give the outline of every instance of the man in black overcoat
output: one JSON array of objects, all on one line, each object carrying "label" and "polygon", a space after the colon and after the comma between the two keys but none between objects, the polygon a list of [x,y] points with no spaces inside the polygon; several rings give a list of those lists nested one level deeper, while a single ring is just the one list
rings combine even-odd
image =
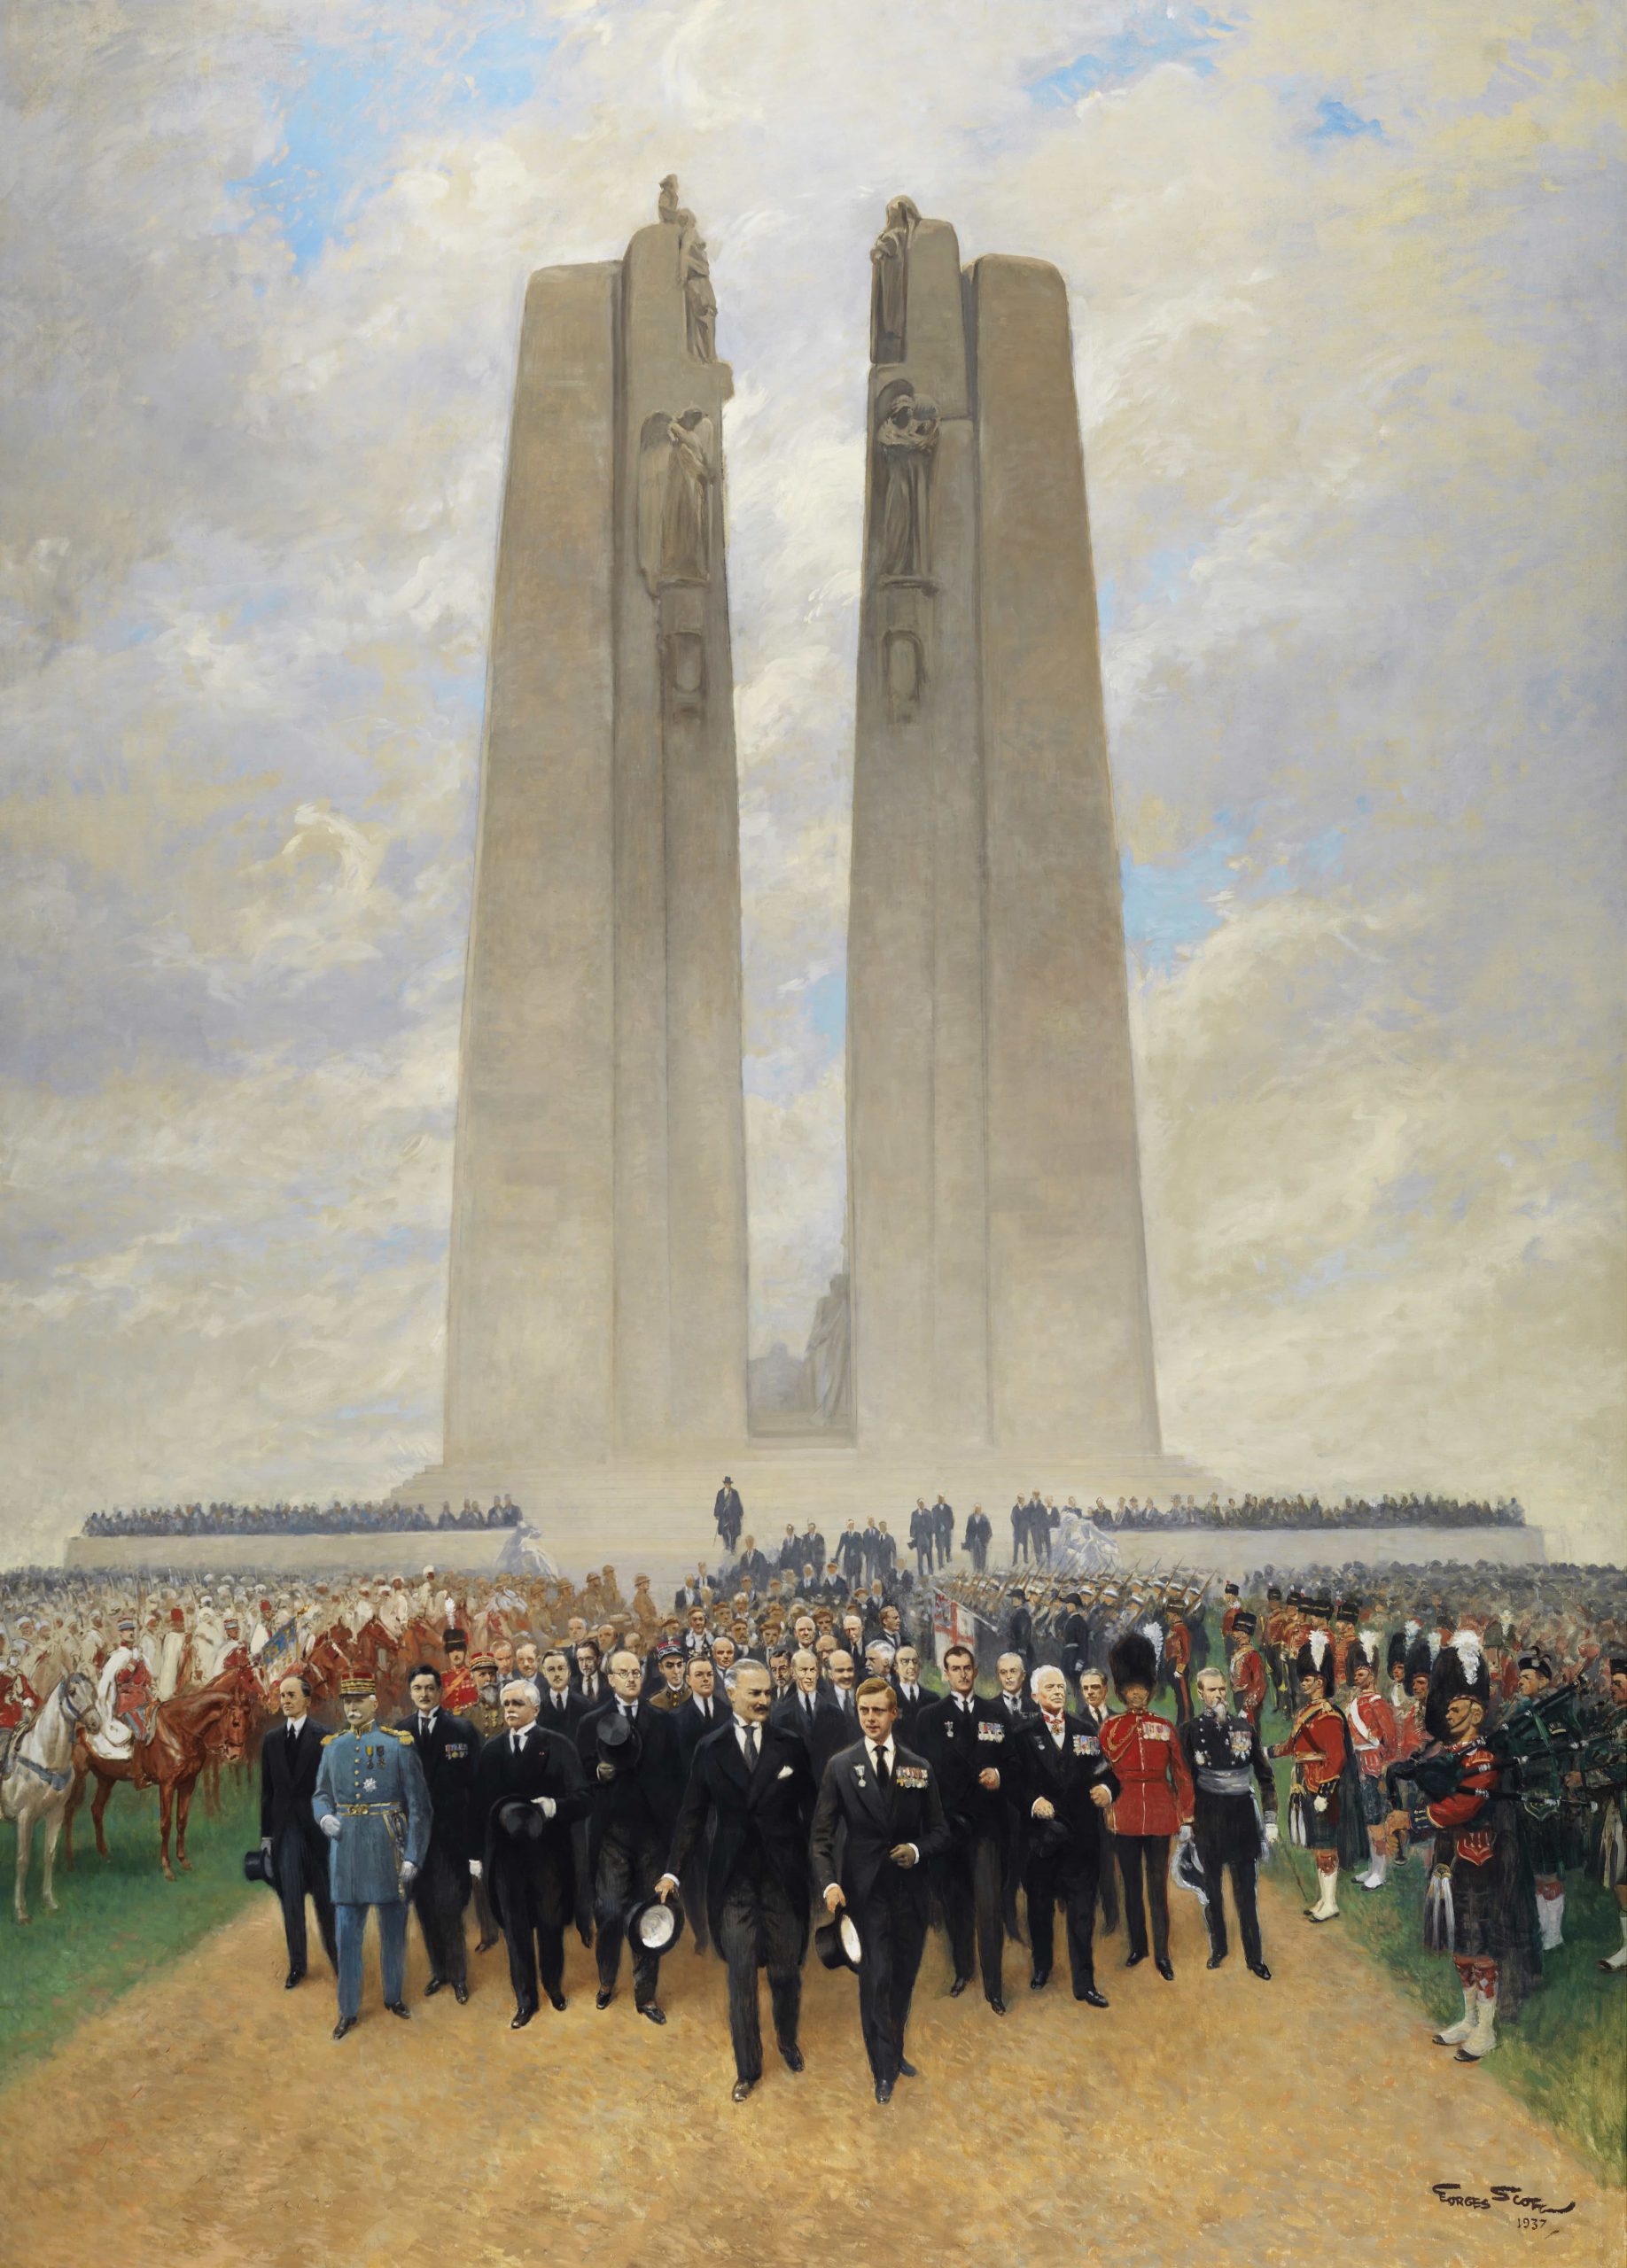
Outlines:
[{"label": "man in black overcoat", "polygon": [[832,1758],[822,1778],[811,1834],[815,1876],[829,1915],[847,1907],[860,1936],[860,2002],[861,2025],[878,2103],[890,2101],[898,2076],[916,2076],[903,2053],[907,2015],[928,1927],[928,1865],[945,1849],[949,1833],[935,1776],[925,1757],[899,1745],[894,1737],[896,1697],[884,1680],[866,1680],[858,1691],[861,1739]]},{"label": "man in black overcoat", "polygon": [[517,2006],[511,2029],[526,2025],[538,2009],[538,1971],[552,2007],[563,2011],[564,1931],[572,1914],[575,1895],[572,1826],[586,1814],[591,1798],[575,1752],[563,1737],[538,1726],[535,1690],[526,1681],[512,1681],[503,1688],[502,1703],[506,1728],[485,1743],[479,1758],[469,1804],[470,1871],[480,1875],[507,1945]]},{"label": "man in black overcoat", "polygon": [[411,1892],[430,1965],[426,1997],[450,1984],[460,2006],[468,2000],[464,1911],[471,1895],[470,1805],[482,1737],[473,1725],[440,1707],[442,1680],[435,1667],[424,1662],[413,1668],[408,1683],[412,1713],[400,1719],[396,1728],[411,1734],[431,1798],[432,1820],[429,1846]]},{"label": "man in black overcoat", "polygon": [[282,1722],[266,1732],[261,1751],[261,1844],[281,1900],[289,1965],[284,1987],[292,1990],[306,1975],[307,1943],[305,1903],[307,1895],[315,1901],[320,1938],[331,1964],[337,1969],[335,1925],[329,1884],[328,1843],[316,1829],[312,1803],[323,1736],[323,1729],[309,1713],[309,1690],[301,1674],[291,1672],[280,1681],[277,1690]]},{"label": "man in black overcoat", "polygon": [[[583,1718],[578,1730],[579,1757],[595,1794],[589,1825],[589,1852],[594,1871],[596,1956],[599,1980],[596,2006],[608,2008],[617,1987],[627,1907],[651,1894],[669,1847],[684,1783],[678,1726],[687,1711],[660,1712],[641,1697],[642,1668],[635,1654],[618,1651],[606,1666],[612,1698]],[[666,2015],[658,2003],[658,1954],[634,1946],[633,1969],[635,2008],[655,2023],[665,2024]]]},{"label": "man in black overcoat", "polygon": [[757,1972],[767,1969],[776,2045],[793,2073],[804,2068],[798,2039],[801,1966],[806,1947],[809,1915],[807,1838],[815,1791],[806,1748],[795,1732],[769,1723],[772,1682],[766,1668],[748,1661],[735,1674],[732,1721],[705,1739],[697,1750],[658,1897],[671,1899],[695,1855],[706,1846],[706,1908],[711,1934],[728,1967],[729,2023],[736,2062],[735,2101],[744,2101],[763,2074]]},{"label": "man in black overcoat", "polygon": [[1022,1863],[1032,1961],[1031,1989],[1043,1989],[1052,1971],[1055,1907],[1063,1906],[1074,1998],[1101,2008],[1108,2003],[1095,1987],[1094,1966],[1094,1915],[1103,1860],[1105,1810],[1120,1790],[1117,1776],[1102,1754],[1099,1735],[1082,1718],[1066,1711],[1067,1682],[1061,1669],[1047,1665],[1035,1673],[1031,1687],[1040,1713],[1018,1726],[1009,1738],[1008,1775],[1012,1800],[1022,1821]]}]

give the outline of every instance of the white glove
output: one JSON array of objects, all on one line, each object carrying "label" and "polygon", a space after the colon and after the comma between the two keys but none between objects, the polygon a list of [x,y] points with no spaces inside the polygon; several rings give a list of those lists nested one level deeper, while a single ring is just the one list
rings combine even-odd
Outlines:
[{"label": "white glove", "polygon": [[342,1822],[337,1815],[330,1814],[323,1816],[318,1823],[323,1833],[331,1839],[336,1839],[340,1836]]},{"label": "white glove", "polygon": [[1268,1845],[1275,1845],[1279,1838],[1279,1825],[1277,1820],[1274,1816],[1266,1820],[1265,1827],[1265,1838]]},{"label": "white glove", "polygon": [[401,1882],[403,1888],[410,1886],[418,1876],[419,1868],[410,1861],[403,1861],[400,1872]]},{"label": "white glove", "polygon": [[533,1805],[541,1811],[545,1821],[551,1821],[556,1814],[557,1806],[555,1799],[547,1796],[541,1796],[533,1799]]},{"label": "white glove", "polygon": [[1191,1841],[1193,1834],[1193,1826],[1189,1822],[1179,1825],[1178,1837],[1178,1842],[1183,1845]]},{"label": "white glove", "polygon": [[261,1838],[260,1848],[262,1856],[269,1856],[271,1851],[272,1844],[271,1837],[265,1836]]},{"label": "white glove", "polygon": [[481,1860],[471,1860],[469,1863],[469,1870],[472,1878],[478,1882],[483,1878],[483,1868]]}]

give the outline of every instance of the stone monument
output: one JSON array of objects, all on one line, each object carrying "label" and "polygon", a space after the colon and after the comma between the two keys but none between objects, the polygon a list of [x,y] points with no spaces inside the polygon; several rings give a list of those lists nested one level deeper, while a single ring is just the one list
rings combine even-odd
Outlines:
[{"label": "stone monument", "polygon": [[674,1442],[737,1441],[745,1428],[746,1247],[736,778],[725,551],[721,416],[732,374],[714,355],[715,302],[705,243],[669,176],[653,224],[637,232],[620,261],[544,269],[531,277],[524,309],[497,565],[461,1059],[450,1258],[445,1465],[502,1472]]},{"label": "stone monument", "polygon": [[1033,1451],[1055,1442],[1111,1456],[1158,1456],[1160,1445],[1146,1270],[1119,877],[1101,689],[1095,596],[1065,285],[1048,264],[987,257],[961,270],[954,230],[899,198],[874,250],[865,555],[858,680],[848,979],[849,1230],[852,1422],[860,1451],[915,1442]]}]

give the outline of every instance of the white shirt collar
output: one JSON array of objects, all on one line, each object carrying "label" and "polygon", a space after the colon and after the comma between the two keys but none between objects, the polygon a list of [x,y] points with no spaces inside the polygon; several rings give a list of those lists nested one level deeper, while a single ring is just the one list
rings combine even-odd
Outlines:
[{"label": "white shirt collar", "polygon": [[884,1743],[877,1744],[866,1736],[866,1746],[873,1754],[879,1744],[881,1754],[891,1771],[894,1763],[895,1752],[894,1738],[890,1733]]}]

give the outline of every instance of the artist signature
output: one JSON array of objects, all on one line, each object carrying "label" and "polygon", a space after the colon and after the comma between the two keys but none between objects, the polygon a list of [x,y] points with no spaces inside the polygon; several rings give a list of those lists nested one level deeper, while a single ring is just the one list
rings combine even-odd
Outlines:
[{"label": "artist signature", "polygon": [[1550,2219],[1574,2212],[1576,2200],[1561,2204],[1550,2203],[1526,2190],[1518,2183],[1489,2185],[1485,2194],[1470,2192],[1455,2181],[1439,2181],[1431,2185],[1432,2192],[1443,2205],[1476,2211],[1491,2211],[1495,2204],[1512,2209],[1519,2218],[1518,2225],[1529,2228],[1547,2226]]}]

